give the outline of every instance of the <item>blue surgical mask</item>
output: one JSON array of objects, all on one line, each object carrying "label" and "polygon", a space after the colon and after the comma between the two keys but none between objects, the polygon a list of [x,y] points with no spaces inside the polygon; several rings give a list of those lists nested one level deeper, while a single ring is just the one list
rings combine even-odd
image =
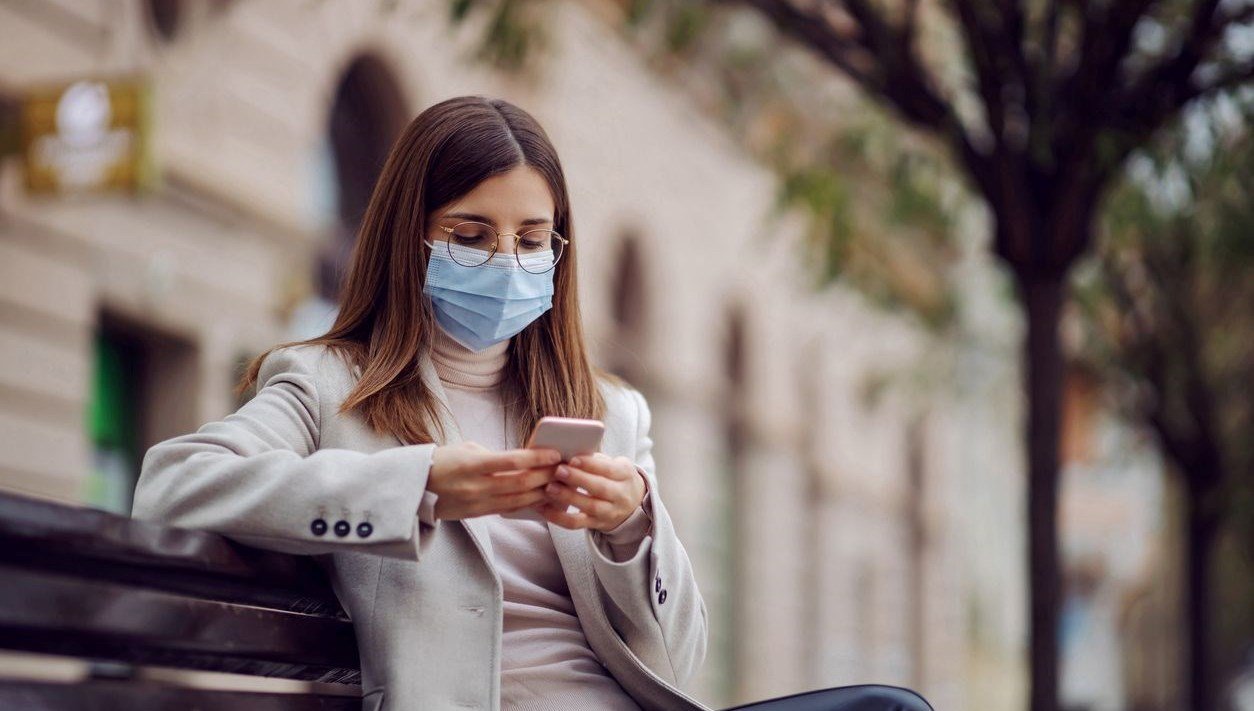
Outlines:
[{"label": "blue surgical mask", "polygon": [[[517,334],[552,307],[554,269],[538,274],[523,270],[513,254],[495,254],[487,263],[473,267],[464,266],[451,258],[445,244],[426,243],[431,249],[423,292],[431,299],[437,321],[454,340],[476,353]],[[522,257],[539,265],[551,260],[551,254]],[[459,245],[447,245],[454,251],[461,250],[471,257],[481,252]]]}]

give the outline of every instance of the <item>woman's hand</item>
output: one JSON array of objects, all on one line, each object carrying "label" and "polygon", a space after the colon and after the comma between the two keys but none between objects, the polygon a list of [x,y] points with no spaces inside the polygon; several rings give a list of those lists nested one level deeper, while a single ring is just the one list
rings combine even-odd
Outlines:
[{"label": "woman's hand", "polygon": [[[535,508],[549,521],[569,529],[588,528],[604,532],[616,527],[627,519],[642,503],[646,490],[645,480],[630,459],[622,456],[612,458],[600,452],[590,455],[582,455],[556,467],[556,478],[543,489],[547,502]],[[568,504],[580,509],[577,513],[567,513]],[[584,489],[588,494],[577,491],[576,486]]]},{"label": "woman's hand", "polygon": [[545,500],[543,486],[553,478],[555,466],[562,459],[559,451],[551,449],[519,449],[495,452],[475,442],[463,442],[458,444],[439,446],[433,451],[427,486],[437,497],[434,514],[437,519],[453,520],[514,511]]}]

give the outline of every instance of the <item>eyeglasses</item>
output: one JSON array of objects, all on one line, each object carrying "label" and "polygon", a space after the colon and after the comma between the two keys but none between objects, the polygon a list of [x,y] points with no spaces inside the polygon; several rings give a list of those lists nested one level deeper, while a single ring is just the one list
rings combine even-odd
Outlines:
[{"label": "eyeglasses", "polygon": [[[496,254],[501,236],[491,225],[466,220],[451,227],[437,226],[449,236],[444,241],[450,257],[459,264],[470,267],[476,267],[485,264]],[[532,273],[544,273],[555,267],[560,260],[569,241],[554,231],[546,228],[535,228],[520,234],[511,234],[515,239],[515,259],[523,270]]]}]

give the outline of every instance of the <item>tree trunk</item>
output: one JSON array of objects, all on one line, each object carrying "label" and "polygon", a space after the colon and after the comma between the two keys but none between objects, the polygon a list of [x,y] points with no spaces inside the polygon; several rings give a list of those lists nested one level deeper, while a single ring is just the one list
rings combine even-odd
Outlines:
[{"label": "tree trunk", "polygon": [[1058,330],[1063,294],[1062,276],[1021,275],[1017,281],[1027,318],[1027,335],[1024,361],[1027,401],[1027,435],[1028,477],[1027,486],[1029,587],[1030,701],[1030,711],[1057,711],[1059,678],[1058,614],[1060,591],[1057,512],[1059,489],[1059,450],[1063,361]]},{"label": "tree trunk", "polygon": [[1211,562],[1218,530],[1217,521],[1204,507],[1204,494],[1190,487],[1187,503],[1186,542],[1187,557],[1186,566],[1186,618],[1188,622],[1188,664],[1190,709],[1219,709],[1213,691],[1210,647],[1211,611],[1209,606],[1211,591]]}]

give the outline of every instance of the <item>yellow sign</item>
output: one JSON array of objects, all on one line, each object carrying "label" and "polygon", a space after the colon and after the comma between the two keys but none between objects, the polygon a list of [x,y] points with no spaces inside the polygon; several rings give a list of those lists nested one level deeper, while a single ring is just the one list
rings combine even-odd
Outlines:
[{"label": "yellow sign", "polygon": [[61,193],[95,192],[113,189],[136,190],[147,187],[151,173],[148,151],[149,119],[148,88],[141,80],[84,79],[62,85],[29,91],[21,109],[21,149],[23,154],[27,189],[33,193]]}]

